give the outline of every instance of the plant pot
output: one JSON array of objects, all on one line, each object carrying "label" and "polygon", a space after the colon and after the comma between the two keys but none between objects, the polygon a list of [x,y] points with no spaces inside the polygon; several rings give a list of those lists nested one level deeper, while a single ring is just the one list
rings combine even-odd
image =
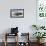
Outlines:
[{"label": "plant pot", "polygon": [[36,41],[40,44],[43,43],[45,39],[39,39]]},{"label": "plant pot", "polygon": [[40,39],[37,39],[37,43],[40,43]]}]

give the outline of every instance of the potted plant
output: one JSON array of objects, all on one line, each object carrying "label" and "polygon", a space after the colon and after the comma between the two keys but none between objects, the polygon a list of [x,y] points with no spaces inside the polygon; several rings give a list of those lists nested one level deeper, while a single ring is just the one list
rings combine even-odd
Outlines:
[{"label": "potted plant", "polygon": [[45,26],[41,26],[33,25],[31,26],[37,30],[41,29],[45,29]]},{"label": "potted plant", "polygon": [[37,25],[33,25],[31,26],[37,30],[39,30],[39,29]]},{"label": "potted plant", "polygon": [[37,39],[38,43],[42,43],[39,41],[43,38],[46,38],[43,36],[46,36],[45,34],[46,34],[45,32],[36,32],[33,34]]},{"label": "potted plant", "polygon": [[45,26],[41,26],[40,29],[45,29]]}]

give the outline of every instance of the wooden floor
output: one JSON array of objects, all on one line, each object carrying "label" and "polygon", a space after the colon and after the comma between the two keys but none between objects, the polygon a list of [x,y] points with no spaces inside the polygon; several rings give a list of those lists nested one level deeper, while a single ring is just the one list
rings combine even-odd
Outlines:
[{"label": "wooden floor", "polygon": [[[30,46],[37,46],[37,43],[32,43],[34,42],[30,43]],[[15,46],[15,43],[11,43],[13,42],[7,44],[9,45],[6,46]],[[4,46],[4,45],[3,41],[2,44],[0,41],[0,46]],[[42,44],[44,45],[40,45],[42,46],[46,46],[46,43]],[[24,46],[25,46],[25,45],[24,44]]]}]

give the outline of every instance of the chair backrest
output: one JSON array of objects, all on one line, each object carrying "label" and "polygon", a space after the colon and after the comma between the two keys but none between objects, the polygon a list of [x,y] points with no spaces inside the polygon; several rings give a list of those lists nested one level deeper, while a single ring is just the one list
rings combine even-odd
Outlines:
[{"label": "chair backrest", "polygon": [[11,34],[19,33],[18,32],[18,27],[14,28],[11,28]]}]

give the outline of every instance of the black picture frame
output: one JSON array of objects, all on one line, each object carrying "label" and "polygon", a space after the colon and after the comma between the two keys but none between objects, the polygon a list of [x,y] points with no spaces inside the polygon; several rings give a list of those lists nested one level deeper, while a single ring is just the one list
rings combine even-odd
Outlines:
[{"label": "black picture frame", "polygon": [[24,18],[24,9],[10,9],[10,18]]}]

